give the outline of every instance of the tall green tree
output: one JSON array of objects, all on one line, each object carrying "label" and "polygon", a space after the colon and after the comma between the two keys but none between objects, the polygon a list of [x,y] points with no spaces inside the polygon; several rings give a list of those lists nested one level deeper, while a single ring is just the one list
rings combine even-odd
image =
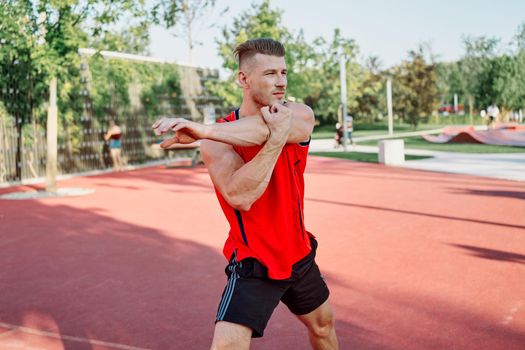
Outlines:
[{"label": "tall green tree", "polygon": [[437,86],[440,96],[441,102],[449,103],[453,102],[454,94],[458,95],[460,102],[468,99],[469,90],[463,72],[463,68],[461,60],[456,62],[436,63]]},{"label": "tall green tree", "polygon": [[422,47],[409,52],[409,59],[405,61],[393,70],[394,78],[393,98],[395,102],[393,111],[405,121],[416,127],[423,121],[430,116],[435,109],[439,96],[436,81],[436,65],[431,62],[426,62],[425,53]]},{"label": "tall green tree", "polygon": [[525,107],[525,50],[524,50],[515,55],[504,55],[493,60],[493,69],[494,74],[493,79],[493,88],[492,90],[497,100],[504,108],[512,110],[518,110]]},{"label": "tall green tree", "polygon": [[[354,94],[357,106],[349,109],[351,114],[355,116],[356,120],[364,120],[373,121],[379,116],[385,114],[387,107],[386,108],[385,86],[386,80],[382,71],[381,70],[381,64],[378,57],[373,56],[368,58],[364,66],[360,67],[359,79],[360,83],[356,88]],[[350,79],[356,79],[356,75],[355,77],[350,77]]]},{"label": "tall green tree", "polygon": [[106,31],[98,37],[93,37],[86,45],[94,49],[130,53],[140,55],[148,55],[149,51],[148,48],[150,44],[150,39],[149,32],[151,25],[151,21],[145,20],[139,23],[133,24],[126,28],[120,30]]},{"label": "tall green tree", "polygon": [[525,22],[522,22],[518,27],[516,33],[514,37],[514,43],[515,49],[518,53],[521,51],[525,50]]},{"label": "tall green tree", "polygon": [[[35,102],[41,94],[42,87],[37,82],[43,78],[42,67],[39,59],[42,54],[42,50],[36,50],[38,38],[35,34],[40,30],[30,2],[26,1],[6,1],[0,3],[0,50],[0,101],[4,104],[6,114],[5,118],[7,123],[16,127],[17,135],[22,135],[23,128],[31,119]],[[22,145],[22,137],[18,137],[15,158],[16,170],[15,179],[21,179]]]},{"label": "tall green tree", "polygon": [[494,75],[494,92],[496,93],[498,102],[506,109],[515,110],[519,110],[525,108],[525,21],[518,26],[510,51],[496,58],[493,63]]},{"label": "tall green tree", "polygon": [[[7,103],[6,108],[8,113],[13,116],[20,136],[25,125],[30,120],[36,120],[45,125],[46,114],[44,109],[50,77],[57,77],[59,81],[58,92],[59,123],[65,129],[61,135],[69,136],[67,125],[71,125],[75,116],[80,116],[82,109],[82,101],[79,97],[83,90],[80,80],[80,59],[77,50],[88,43],[91,38],[99,37],[114,24],[128,16],[133,17],[143,13],[144,0],[94,0],[82,1],[60,0],[5,0],[0,3],[0,64],[5,73],[0,75],[0,85],[13,93],[1,96],[2,100],[9,101],[15,100],[16,104]],[[17,149],[17,164],[20,164],[21,146],[20,140]],[[20,178],[20,169],[18,168],[16,177]]]},{"label": "tall green tree", "polygon": [[[80,60],[78,53],[79,48],[87,45],[92,38],[97,38],[107,33],[110,27],[127,16],[133,17],[144,13],[143,0],[100,0],[80,1],[60,0],[8,1],[0,3],[2,15],[0,25],[0,65],[10,72],[10,77],[3,76],[3,78],[22,84],[29,79],[33,89],[20,88],[15,91],[32,91],[31,96],[21,97],[21,104],[32,106],[40,106],[45,98],[49,79],[53,76],[59,77],[59,105],[60,115],[66,115],[69,108],[75,111],[82,107],[75,102],[74,95],[80,92],[79,78]],[[16,66],[23,67],[23,72],[12,68]]]},{"label": "tall green tree", "polygon": [[494,85],[493,59],[498,55],[500,43],[500,39],[482,36],[476,37],[468,36],[463,38],[463,42],[465,49],[465,55],[459,64],[461,74],[466,88],[466,92],[469,97],[471,106],[478,109],[483,109],[492,103],[495,98]]},{"label": "tall green tree", "polygon": [[315,64],[321,70],[317,70],[315,78],[321,82],[320,89],[316,90],[314,96],[308,96],[313,102],[313,108],[322,123],[328,123],[335,122],[340,114],[341,104],[340,58],[341,56],[345,57],[346,66],[347,96],[347,104],[349,112],[357,107],[357,98],[359,91],[359,87],[363,78],[361,72],[361,68],[355,61],[358,50],[355,40],[343,37],[339,29],[336,28],[330,41],[318,37],[314,42],[313,46],[316,47],[319,53],[317,56],[318,60]]},{"label": "tall green tree", "polygon": [[445,101],[451,101],[453,93],[457,93],[466,97],[470,112],[474,109],[486,109],[493,101],[505,109],[515,110],[522,109],[525,105],[525,82],[525,22],[518,27],[513,41],[508,45],[504,46],[499,38],[481,36],[477,37],[469,36],[463,38],[465,54],[459,61],[450,63],[442,63],[438,65],[438,87]]}]

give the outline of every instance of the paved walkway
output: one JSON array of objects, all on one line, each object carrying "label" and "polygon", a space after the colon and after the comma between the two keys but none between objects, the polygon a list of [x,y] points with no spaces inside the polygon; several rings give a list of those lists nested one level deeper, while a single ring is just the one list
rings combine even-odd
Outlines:
[{"label": "paved walkway", "polygon": [[[519,181],[525,181],[525,153],[501,154],[503,153],[482,154],[447,152],[443,152],[427,150],[421,150],[405,149],[405,154],[414,155],[424,155],[434,157],[426,159],[406,161],[403,167],[431,171],[472,175],[503,179]],[[333,140],[327,139],[322,140],[312,140],[310,150],[312,152],[336,151],[333,147],[334,143]],[[348,146],[349,151],[363,152],[368,153],[378,153],[378,146],[357,146]]]}]

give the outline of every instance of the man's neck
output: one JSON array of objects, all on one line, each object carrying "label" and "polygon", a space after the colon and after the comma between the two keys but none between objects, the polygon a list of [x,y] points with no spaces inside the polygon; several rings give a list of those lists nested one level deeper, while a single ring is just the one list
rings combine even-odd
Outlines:
[{"label": "man's neck", "polygon": [[243,98],[243,100],[240,107],[239,114],[239,118],[244,118],[242,117],[250,116],[261,115],[261,111],[259,110],[264,106],[259,106],[256,102],[250,99]]}]

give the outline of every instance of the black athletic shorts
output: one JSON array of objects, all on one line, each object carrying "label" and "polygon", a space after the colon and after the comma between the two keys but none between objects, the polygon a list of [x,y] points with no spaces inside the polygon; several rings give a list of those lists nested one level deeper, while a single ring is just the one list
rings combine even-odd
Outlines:
[{"label": "black athletic shorts", "polygon": [[215,322],[224,321],[244,325],[253,329],[252,337],[262,337],[266,326],[276,306],[281,301],[296,315],[302,315],[307,314],[321,306],[328,298],[329,290],[315,262],[315,253],[318,243],[312,238],[312,250],[307,256],[293,265],[292,276],[285,280],[275,280],[268,277],[267,268],[254,258],[246,258],[238,263],[234,254],[225,270],[228,277],[228,282],[223,292]]}]

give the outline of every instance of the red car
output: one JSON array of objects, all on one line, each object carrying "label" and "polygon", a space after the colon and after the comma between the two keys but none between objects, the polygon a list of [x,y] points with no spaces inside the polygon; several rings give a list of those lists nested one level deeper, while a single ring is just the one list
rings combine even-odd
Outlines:
[{"label": "red car", "polygon": [[447,115],[456,113],[458,114],[463,114],[464,112],[464,106],[461,104],[458,105],[458,109],[457,112],[454,111],[454,106],[450,104],[443,104],[438,110],[439,113],[443,115]]}]

